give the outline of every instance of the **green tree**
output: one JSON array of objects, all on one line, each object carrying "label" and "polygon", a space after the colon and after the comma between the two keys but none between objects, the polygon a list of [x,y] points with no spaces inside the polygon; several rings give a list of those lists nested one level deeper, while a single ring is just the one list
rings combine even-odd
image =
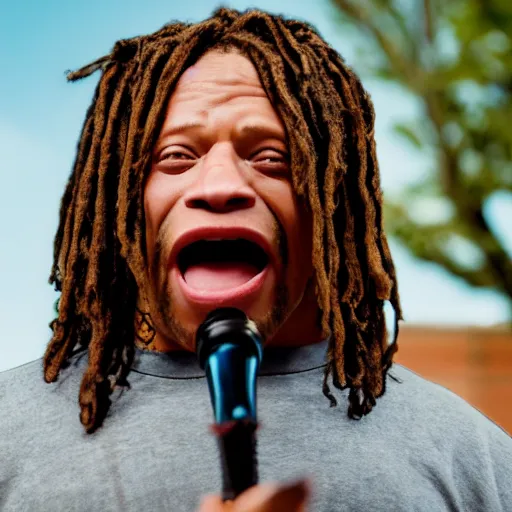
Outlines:
[{"label": "green tree", "polygon": [[[497,193],[512,197],[512,2],[508,0],[435,0],[394,1],[389,0],[331,0],[337,9],[345,29],[355,29],[361,58],[358,62],[358,72],[392,82],[404,88],[421,103],[421,113],[410,122],[395,125],[395,129],[419,150],[434,156],[432,170],[421,183],[405,187],[400,194],[390,200],[386,199],[386,229],[417,257],[435,263],[474,286],[495,289],[509,299],[512,312],[512,270],[511,257],[490,224],[486,212],[487,202]],[[415,201],[430,201],[432,205],[444,203],[450,213],[442,221],[426,222],[413,218],[408,207]],[[453,247],[470,247],[477,256],[471,263],[460,261]]]}]

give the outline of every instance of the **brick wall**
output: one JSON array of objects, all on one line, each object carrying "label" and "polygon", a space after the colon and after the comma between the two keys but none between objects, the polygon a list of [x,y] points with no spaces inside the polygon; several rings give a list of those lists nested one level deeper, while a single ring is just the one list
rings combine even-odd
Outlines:
[{"label": "brick wall", "polygon": [[510,330],[495,328],[437,328],[412,326],[401,328],[399,339],[399,349],[395,360],[426,378],[448,388],[463,398],[507,431],[512,434],[512,334]]}]

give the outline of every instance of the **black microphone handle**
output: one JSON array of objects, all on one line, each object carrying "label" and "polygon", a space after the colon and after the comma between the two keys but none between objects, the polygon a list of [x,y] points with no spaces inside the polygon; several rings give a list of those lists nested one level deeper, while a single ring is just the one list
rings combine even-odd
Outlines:
[{"label": "black microphone handle", "polygon": [[257,423],[249,419],[247,420],[239,420],[211,425],[211,429],[217,437],[219,449],[222,475],[222,497],[223,501],[234,499],[247,489],[258,483],[257,450],[256,433]]}]

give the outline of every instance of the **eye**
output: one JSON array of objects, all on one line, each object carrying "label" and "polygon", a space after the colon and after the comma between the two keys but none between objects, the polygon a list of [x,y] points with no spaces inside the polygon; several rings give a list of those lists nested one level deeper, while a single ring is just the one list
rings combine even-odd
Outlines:
[{"label": "eye", "polygon": [[171,149],[166,149],[162,151],[158,157],[158,162],[165,161],[174,161],[195,160],[196,157],[189,151],[183,148],[169,148]]},{"label": "eye", "polygon": [[258,151],[251,156],[250,161],[253,166],[264,169],[279,171],[287,169],[289,164],[289,157],[287,153],[273,148],[265,148]]},{"label": "eye", "polygon": [[194,166],[198,159],[198,158],[193,151],[186,147],[177,145],[175,146],[170,146],[165,148],[156,155],[155,162],[158,168],[167,173],[181,173]]}]

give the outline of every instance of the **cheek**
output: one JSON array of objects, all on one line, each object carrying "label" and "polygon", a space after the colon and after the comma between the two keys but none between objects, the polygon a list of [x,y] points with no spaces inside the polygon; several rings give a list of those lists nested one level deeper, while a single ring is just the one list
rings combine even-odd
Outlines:
[{"label": "cheek", "polygon": [[304,287],[312,272],[312,227],[311,216],[300,202],[293,191],[291,189],[288,207],[286,210],[286,223],[285,227],[288,238],[290,285],[291,289],[295,289],[298,294],[302,293]]},{"label": "cheek", "polygon": [[286,233],[288,247],[289,265],[289,269],[292,273],[291,279],[300,279],[306,271],[308,276],[311,267],[312,235],[312,228],[311,215],[307,213],[305,207],[301,205],[293,189],[292,185],[287,181],[275,180],[271,183],[267,183],[260,190],[261,197],[272,210],[278,218]]},{"label": "cheek", "polygon": [[148,262],[151,262],[154,254],[157,230],[157,225],[155,221],[155,205],[153,201],[152,202],[151,186],[146,186],[144,193],[144,206],[145,228],[146,250],[146,254]]},{"label": "cheek", "polygon": [[144,190],[144,208],[145,220],[146,242],[146,249],[149,257],[153,255],[156,241],[161,226],[169,212],[177,200],[178,195],[176,192],[176,184],[172,183],[172,179],[168,176],[158,172],[151,172],[147,180]]}]

